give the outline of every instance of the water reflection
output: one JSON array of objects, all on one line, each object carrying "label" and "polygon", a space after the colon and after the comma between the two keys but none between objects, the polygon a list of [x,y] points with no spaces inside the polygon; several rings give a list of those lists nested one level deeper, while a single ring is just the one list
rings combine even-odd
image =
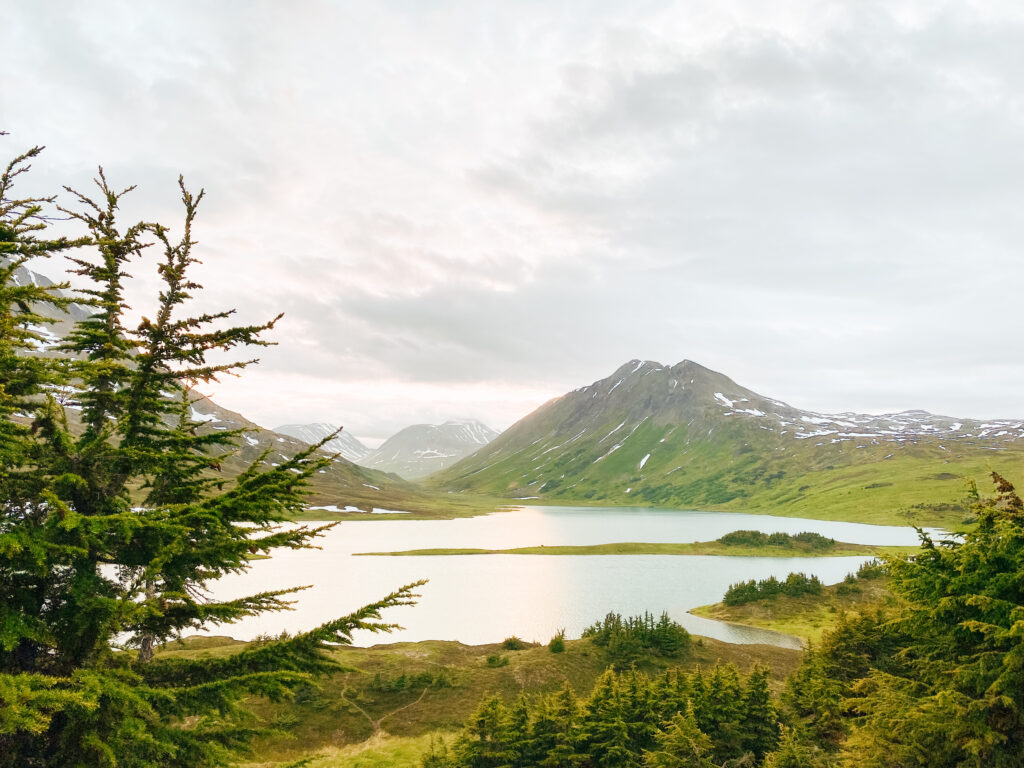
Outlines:
[{"label": "water reflection", "polygon": [[293,611],[256,617],[214,631],[246,639],[256,634],[306,629],[361,606],[402,585],[423,578],[429,578],[417,607],[392,610],[385,618],[402,624],[406,629],[384,637],[363,634],[356,637],[356,643],[449,639],[471,644],[499,641],[510,635],[546,642],[558,629],[565,628],[570,637],[578,636],[584,627],[613,610],[625,614],[665,611],[693,632],[731,642],[793,645],[793,640],[777,634],[710,621],[687,614],[690,608],[719,601],[730,583],[802,571],[833,584],[858,567],[866,558],[742,558],[664,556],[594,556],[504,555],[420,557],[353,557],[351,553],[434,547],[504,548],[544,544],[596,544],[623,541],[670,542],[707,541],[739,528],[795,533],[809,530],[844,541],[868,544],[914,544],[914,529],[741,514],[623,508],[528,507],[485,517],[445,521],[345,521],[321,540],[321,550],[281,552],[271,560],[255,562],[250,573],[222,580],[216,587],[217,597],[232,597],[285,586],[314,585],[299,595]]}]

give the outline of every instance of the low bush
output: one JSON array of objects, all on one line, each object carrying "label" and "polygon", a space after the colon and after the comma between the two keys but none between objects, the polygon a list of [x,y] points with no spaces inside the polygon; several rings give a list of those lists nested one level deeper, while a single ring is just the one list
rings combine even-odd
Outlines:
[{"label": "low bush", "polygon": [[563,653],[565,650],[565,630],[563,629],[557,632],[551,639],[548,645],[550,652],[555,653]]},{"label": "low bush", "polygon": [[861,564],[856,573],[856,578],[868,580],[878,578],[886,575],[887,567],[883,561],[876,559],[872,559]]}]

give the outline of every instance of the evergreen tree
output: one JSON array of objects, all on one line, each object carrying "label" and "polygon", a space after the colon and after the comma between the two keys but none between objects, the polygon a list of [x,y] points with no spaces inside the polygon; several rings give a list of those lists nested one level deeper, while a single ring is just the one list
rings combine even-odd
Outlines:
[{"label": "evergreen tree", "polygon": [[[193,195],[180,184],[185,212],[182,236],[175,241],[163,225],[139,223],[122,228],[117,217],[122,196],[99,173],[97,200],[74,192],[80,208],[68,213],[87,228],[93,255],[75,255],[76,272],[89,283],[84,302],[94,311],[65,338],[63,364],[38,356],[38,306],[67,304],[67,299],[16,282],[16,267],[83,241],[46,240],[39,207],[48,201],[14,199],[10,185],[35,150],[11,163],[0,182],[0,428],[0,726],[0,767],[113,766],[128,768],[223,765],[235,758],[259,730],[242,701],[247,696],[285,697],[314,675],[339,668],[325,652],[331,643],[349,643],[354,630],[385,631],[381,610],[412,602],[412,586],[311,631],[221,658],[167,659],[151,656],[154,646],[187,630],[287,607],[292,589],[283,589],[228,601],[210,600],[207,587],[221,575],[245,571],[250,553],[305,547],[326,528],[280,527],[302,505],[304,482],[328,461],[313,448],[268,469],[261,458],[231,482],[216,476],[217,462],[234,449],[237,433],[202,434],[190,416],[190,387],[254,362],[207,362],[208,355],[257,344],[274,323],[225,328],[230,312],[187,316],[182,307],[200,287],[187,276],[194,262],[192,228],[202,193]],[[139,259],[148,243],[163,251],[157,269],[163,286],[152,315],[130,330],[123,290],[129,264]],[[66,411],[52,391],[69,384],[77,388],[81,414]],[[129,653],[115,647],[123,638],[139,652]]]},{"label": "evergreen tree", "polygon": [[936,543],[922,533],[923,551],[914,560],[891,563],[892,589],[905,599],[905,609],[895,622],[904,639],[899,653],[903,666],[875,667],[853,690],[852,704],[863,719],[846,746],[850,761],[863,766],[979,766],[1007,768],[1024,765],[1024,505],[1011,484],[994,472],[997,497],[978,506],[976,529],[951,542]]},{"label": "evergreen tree", "polygon": [[829,764],[825,754],[818,748],[808,744],[800,739],[794,730],[783,726],[781,730],[781,737],[777,739],[778,745],[776,750],[766,755],[763,764],[764,768],[826,768]]},{"label": "evergreen tree", "polygon": [[741,745],[742,751],[752,753],[759,762],[766,753],[774,749],[778,741],[777,712],[769,686],[769,669],[760,664],[752,670],[745,681],[743,697],[743,714],[740,728],[742,736]]},{"label": "evergreen tree", "polygon": [[468,768],[506,768],[515,762],[515,750],[510,742],[508,724],[508,713],[498,696],[491,696],[483,700],[475,712],[470,716],[463,734],[455,744],[454,749],[458,765]]},{"label": "evergreen tree", "polygon": [[506,738],[509,744],[509,765],[513,768],[524,768],[532,764],[530,745],[531,740],[530,727],[530,715],[528,703],[525,697],[521,696],[516,703],[508,712],[506,727]]},{"label": "evergreen tree", "polygon": [[421,768],[454,768],[457,764],[451,754],[445,741],[441,738],[436,736],[432,736],[428,750],[421,758]]},{"label": "evergreen tree", "polygon": [[701,730],[712,738],[715,758],[720,761],[738,758],[744,754],[742,726],[743,716],[743,688],[738,670],[733,664],[715,666],[708,677],[705,695],[699,707],[695,706],[695,714]]},{"label": "evergreen tree", "polygon": [[581,749],[591,757],[594,765],[603,768],[621,768],[637,764],[636,755],[631,748],[630,731],[623,705],[622,685],[618,676],[609,668],[598,680],[586,705],[582,721]]},{"label": "evergreen tree", "polygon": [[664,728],[658,730],[656,735],[657,747],[644,753],[644,765],[648,768],[712,768],[712,740],[698,727],[692,704],[688,706],[684,714],[677,712]]},{"label": "evergreen tree", "polygon": [[654,697],[656,682],[634,669],[629,671],[620,682],[623,717],[627,724],[630,748],[635,755],[642,755],[643,751],[653,746],[656,732],[661,721]]},{"label": "evergreen tree", "polygon": [[580,763],[581,754],[577,749],[580,739],[580,705],[570,685],[566,683],[560,691],[547,699],[545,706],[534,722],[533,727],[533,747],[540,755],[537,765],[547,768],[572,768]]}]

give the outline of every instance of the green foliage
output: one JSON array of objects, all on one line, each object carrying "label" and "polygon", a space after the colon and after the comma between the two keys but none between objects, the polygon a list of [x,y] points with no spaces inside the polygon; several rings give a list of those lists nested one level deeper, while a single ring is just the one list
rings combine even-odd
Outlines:
[{"label": "green foliage", "polygon": [[723,603],[728,606],[736,606],[760,600],[769,599],[778,595],[796,596],[820,594],[823,588],[821,581],[814,575],[808,576],[802,573],[790,573],[785,580],[780,581],[774,576],[764,580],[751,580],[730,585],[723,598]]},{"label": "green foliage", "polygon": [[548,646],[551,653],[564,653],[566,648],[565,643],[565,630],[561,628],[550,640]]},{"label": "green foliage", "polygon": [[884,561],[876,559],[872,559],[861,564],[856,573],[856,578],[869,580],[879,578],[887,574],[887,567]]},{"label": "green foliage", "polygon": [[923,532],[923,552],[912,560],[888,562],[892,591],[902,600],[898,608],[845,618],[808,657],[788,684],[784,699],[793,718],[817,745],[841,754],[845,763],[870,768],[886,766],[990,766],[997,768],[1020,766],[1024,736],[1024,505],[1010,484],[994,473],[997,497],[976,502],[977,529],[949,541],[933,542]]},{"label": "green foliage", "polygon": [[763,764],[764,768],[827,768],[830,764],[827,754],[818,747],[808,743],[800,738],[795,730],[782,725],[781,736],[777,749],[766,756]]},{"label": "green foliage", "polygon": [[[396,676],[386,677],[380,673],[375,673],[368,688],[373,691],[390,693],[429,688],[449,688],[454,685],[453,678],[449,670],[443,668],[438,671],[424,671],[413,674],[402,673]],[[488,658],[488,666],[493,666]],[[502,663],[496,666],[504,666]]]},{"label": "green foliage", "polygon": [[700,730],[693,712],[692,702],[688,704],[685,714],[677,713],[655,734],[656,748],[644,752],[643,764],[649,768],[714,768],[710,756],[713,744],[710,738]]},{"label": "green foliage", "polygon": [[508,665],[509,661],[508,657],[498,654],[492,654],[487,656],[486,661],[486,665],[491,668],[500,668]]},{"label": "green foliage", "polygon": [[610,660],[618,664],[627,664],[640,658],[643,653],[648,652],[663,656],[679,656],[688,650],[691,639],[689,633],[678,623],[670,619],[665,612],[656,621],[651,613],[624,619],[621,615],[611,611],[604,619],[585,629],[581,636],[590,639],[597,646],[606,649]]},{"label": "green foliage", "polygon": [[[143,222],[122,226],[118,210],[127,190],[114,190],[100,171],[95,198],[70,190],[79,207],[61,210],[89,234],[80,240],[46,240],[42,210],[51,200],[18,200],[11,189],[35,149],[11,163],[0,179],[0,767],[114,766],[125,768],[224,765],[234,760],[260,730],[242,702],[248,697],[284,698],[308,687],[310,677],[338,668],[324,652],[333,644],[348,644],[355,630],[388,631],[380,619],[383,608],[412,602],[411,586],[309,632],[268,640],[228,657],[153,658],[154,647],[184,631],[287,608],[293,589],[280,589],[231,600],[211,599],[208,587],[222,575],[246,571],[251,553],[305,547],[328,527],[282,526],[302,506],[304,484],[328,461],[312,448],[270,469],[260,460],[229,482],[218,474],[221,459],[235,451],[236,431],[203,431],[191,417],[191,386],[247,367],[253,360],[231,361],[224,352],[267,343],[261,336],[275,323],[230,327],[230,311],[190,315],[182,311],[200,287],[188,277],[195,258],[192,230],[202,193],[194,195],[179,181],[185,221],[178,239],[163,225]],[[18,267],[66,248],[89,245],[69,258],[86,286],[78,303],[92,310],[65,337],[58,357],[45,348],[42,310],[67,307],[69,299],[19,279]],[[128,328],[125,288],[129,268],[150,246],[159,253],[155,267],[162,286],[153,308],[136,328]],[[77,410],[66,409],[53,393],[73,387]]]},{"label": "green foliage", "polygon": [[774,749],[778,740],[777,717],[767,686],[767,670],[758,667],[744,678],[734,666],[716,666],[708,672],[685,673],[673,668],[654,679],[634,670],[619,673],[609,670],[600,677],[588,697],[578,698],[569,687],[532,701],[521,699],[510,707],[494,696],[484,700],[450,750],[435,746],[424,757],[423,766],[451,768],[532,768],[536,766],[689,766],[748,765]]},{"label": "green foliage", "polygon": [[724,535],[718,539],[720,543],[731,546],[753,546],[758,547],[771,546],[791,548],[799,547],[804,549],[823,550],[835,547],[836,543],[834,539],[828,538],[814,532],[804,532],[792,535],[782,532],[777,532],[769,534],[754,530],[737,530]]},{"label": "green foliage", "polygon": [[529,647],[529,644],[517,636],[512,636],[507,638],[503,641],[502,646],[505,650],[513,650],[511,651],[523,650]]}]

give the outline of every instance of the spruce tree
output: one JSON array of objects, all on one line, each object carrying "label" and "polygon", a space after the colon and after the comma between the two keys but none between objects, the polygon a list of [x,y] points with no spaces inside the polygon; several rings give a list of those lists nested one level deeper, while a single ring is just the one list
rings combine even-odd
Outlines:
[{"label": "spruce tree", "polygon": [[[245,572],[251,553],[305,547],[328,527],[282,526],[302,504],[304,482],[328,462],[314,447],[270,468],[260,458],[233,480],[218,475],[218,462],[235,450],[236,432],[203,433],[191,415],[191,387],[250,365],[254,360],[223,362],[221,352],[266,343],[263,336],[276,322],[230,327],[230,311],[189,315],[185,305],[200,288],[188,275],[195,262],[193,225],[202,194],[193,194],[180,182],[185,224],[176,239],[164,225],[141,222],[122,227],[118,213],[125,191],[112,188],[100,171],[96,198],[75,192],[76,207],[64,212],[87,229],[88,250],[72,257],[92,313],[65,338],[63,362],[39,356],[39,307],[59,308],[69,300],[49,291],[16,283],[16,267],[84,242],[45,238],[44,200],[17,200],[10,190],[34,150],[9,165],[0,182],[0,431],[0,766],[46,768],[61,766],[186,767],[225,765],[261,730],[241,701],[248,696],[284,697],[316,675],[339,669],[327,652],[330,644],[349,643],[355,630],[385,631],[381,610],[412,602],[412,586],[318,628],[225,657],[190,659],[152,657],[156,645],[189,630],[289,607],[290,588],[228,601],[210,599],[208,589],[222,574]],[[152,312],[136,327],[129,327],[124,287],[130,265],[143,260],[148,246],[161,252],[156,269],[163,285]],[[79,410],[65,408],[53,392],[68,384],[76,389]]]},{"label": "spruce tree", "polygon": [[905,600],[904,610],[894,622],[903,639],[898,656],[901,665],[876,665],[853,689],[851,703],[862,717],[845,746],[851,762],[864,766],[985,766],[989,768],[1015,768],[1024,764],[1024,504],[1011,484],[995,472],[996,497],[977,506],[977,528],[950,542],[935,542],[923,534],[923,551],[913,560],[891,562],[892,589]]},{"label": "spruce tree", "polygon": [[560,691],[548,698],[545,707],[534,722],[533,731],[533,740],[536,748],[543,750],[538,765],[544,768],[573,768],[578,765],[583,754],[578,748],[581,736],[581,714],[579,702],[568,681]]},{"label": "spruce tree", "polygon": [[775,751],[768,753],[763,761],[764,768],[824,768],[829,765],[826,754],[820,749],[802,741],[793,729],[781,726],[781,737],[777,739],[778,745]]},{"label": "spruce tree", "polygon": [[618,676],[609,668],[599,678],[586,704],[581,727],[581,750],[590,756],[594,765],[604,768],[621,768],[636,764],[636,755],[631,748],[630,730],[623,704],[623,687]]},{"label": "spruce tree", "polygon": [[484,699],[466,723],[465,732],[456,743],[454,749],[458,765],[467,768],[508,768],[513,762],[516,754],[509,738],[509,713],[498,696],[493,695]]},{"label": "spruce tree", "polygon": [[759,760],[776,746],[779,737],[776,709],[769,686],[769,670],[766,666],[758,665],[749,673],[744,686],[741,731],[742,736],[741,747],[743,751],[751,753]]},{"label": "spruce tree", "polygon": [[698,727],[692,704],[687,706],[685,713],[677,713],[656,735],[656,746],[644,753],[644,765],[648,768],[713,768],[711,739]]}]

